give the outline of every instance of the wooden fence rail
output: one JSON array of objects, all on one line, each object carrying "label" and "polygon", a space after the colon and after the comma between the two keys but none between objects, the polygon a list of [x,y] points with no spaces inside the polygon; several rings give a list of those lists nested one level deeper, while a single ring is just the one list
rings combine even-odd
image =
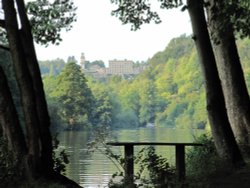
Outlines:
[{"label": "wooden fence rail", "polygon": [[125,179],[129,184],[133,184],[134,174],[134,146],[140,146],[144,145],[155,146],[175,146],[175,152],[176,170],[176,174],[179,182],[185,180],[186,171],[185,168],[185,146],[202,146],[202,144],[198,143],[176,143],[156,142],[108,142],[107,145],[116,146],[122,146],[124,147],[125,167],[124,166],[125,172]]}]

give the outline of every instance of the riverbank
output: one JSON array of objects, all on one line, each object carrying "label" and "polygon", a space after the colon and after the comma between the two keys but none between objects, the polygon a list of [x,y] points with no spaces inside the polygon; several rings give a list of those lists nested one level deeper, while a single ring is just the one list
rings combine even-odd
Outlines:
[{"label": "riverbank", "polygon": [[15,187],[22,188],[65,188],[82,188],[79,184],[63,175],[55,173],[54,175],[50,176],[42,177],[38,177],[34,179],[24,179],[21,177],[14,177],[13,176],[12,181],[1,181],[0,183],[0,187],[13,188],[17,188]]},{"label": "riverbank", "polygon": [[40,178],[42,179],[35,180],[31,182],[28,182],[24,181],[18,182],[11,184],[10,184],[4,187],[9,187],[30,188],[63,188],[82,188],[81,186],[76,183],[72,181],[66,182],[55,181],[47,179],[46,179]]}]

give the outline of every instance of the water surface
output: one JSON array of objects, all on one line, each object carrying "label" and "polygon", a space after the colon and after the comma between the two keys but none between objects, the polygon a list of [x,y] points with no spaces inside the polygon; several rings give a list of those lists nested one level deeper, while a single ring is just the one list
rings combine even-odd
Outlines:
[{"label": "water surface", "polygon": [[[75,181],[85,188],[89,188],[106,187],[108,182],[111,177],[113,173],[118,171],[117,169],[109,159],[99,152],[95,152],[94,154],[89,154],[87,151],[87,143],[93,139],[93,134],[89,131],[80,131],[76,132],[70,131],[60,133],[58,138],[60,142],[60,147],[65,148],[66,152],[70,155],[69,159],[70,163],[67,167],[66,176]],[[202,133],[204,131],[193,130],[177,129],[173,129],[158,127],[147,127],[149,128],[127,129],[121,129],[115,130],[111,133],[116,137],[114,138],[116,141],[127,142],[190,142],[194,141],[194,137]],[[156,146],[156,152],[161,155],[167,157],[170,162],[174,162],[174,147],[168,146]],[[118,153],[123,154],[123,147],[115,147],[111,148]],[[143,146],[139,146],[135,148],[135,153],[140,150]]]}]

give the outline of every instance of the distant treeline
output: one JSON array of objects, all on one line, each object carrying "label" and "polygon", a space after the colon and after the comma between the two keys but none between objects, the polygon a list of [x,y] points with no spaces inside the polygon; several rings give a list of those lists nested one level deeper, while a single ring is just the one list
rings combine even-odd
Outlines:
[{"label": "distant treeline", "polygon": [[[202,129],[207,127],[208,122],[206,112],[204,85],[199,63],[193,41],[189,36],[182,35],[180,37],[172,39],[164,51],[156,53],[152,58],[148,60],[149,67],[142,73],[133,79],[127,80],[117,76],[111,77],[104,81],[97,80],[87,77],[83,74],[79,65],[70,58],[67,63],[60,59],[40,63],[41,71],[43,75],[44,84],[51,115],[54,125],[61,126],[62,124],[66,128],[80,129],[85,127],[100,126],[131,128],[153,124],[156,126],[163,126],[175,128],[197,128]],[[250,40],[246,39],[238,41],[238,47],[246,78],[247,84],[250,87],[250,67],[249,63],[250,57],[249,51],[250,45]]]}]

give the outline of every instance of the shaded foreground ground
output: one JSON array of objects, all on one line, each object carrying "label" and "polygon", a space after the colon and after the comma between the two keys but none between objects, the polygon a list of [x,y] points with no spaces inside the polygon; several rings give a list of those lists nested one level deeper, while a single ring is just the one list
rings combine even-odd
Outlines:
[{"label": "shaded foreground ground", "polygon": [[[205,180],[196,180],[193,182],[188,182],[188,183],[187,187],[185,184],[184,188],[236,188],[250,188],[250,161],[249,159],[246,166],[240,169],[236,170],[227,170],[219,172],[211,176]],[[36,183],[35,181],[33,185],[28,184],[30,185],[21,184],[23,185],[19,187],[22,188],[45,188],[43,187],[52,188],[80,188],[80,186],[74,183],[65,184],[61,182],[60,184],[53,182],[41,180],[39,182],[39,179]],[[182,187],[184,186],[179,186]],[[128,188],[130,187],[125,187]]]},{"label": "shaded foreground ground", "polygon": [[250,161],[248,161],[246,166],[241,169],[237,170],[229,170],[225,172],[216,174],[212,176],[206,181],[193,183],[190,187],[198,187],[211,188],[250,188]]},{"label": "shaded foreground ground", "polygon": [[250,166],[248,163],[247,167],[244,168],[234,172],[228,172],[228,174],[225,174],[219,177],[214,177],[211,182],[211,184],[209,187],[213,188],[216,187],[236,188],[249,188],[250,186]]}]

